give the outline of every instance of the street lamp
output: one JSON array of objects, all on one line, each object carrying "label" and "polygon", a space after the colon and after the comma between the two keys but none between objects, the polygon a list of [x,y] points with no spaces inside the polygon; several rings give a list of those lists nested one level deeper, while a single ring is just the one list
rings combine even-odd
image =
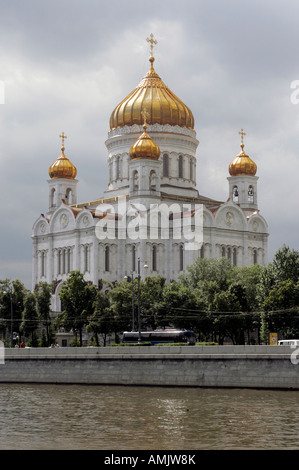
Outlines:
[{"label": "street lamp", "polygon": [[[140,282],[141,278],[140,269],[140,258],[138,257],[137,269],[138,289],[138,341],[140,344],[141,340],[141,322],[140,318],[141,314],[141,303]],[[132,331],[135,331],[135,316],[134,295],[134,275],[132,271],[132,276],[131,280],[132,284]],[[148,268],[148,265],[145,263],[143,267],[146,269]],[[124,279],[128,279],[128,276],[124,276]]]},{"label": "street lamp", "polygon": [[[141,312],[141,308],[140,289],[140,281],[141,277],[140,272],[140,259],[138,256],[138,266],[137,264],[138,270],[138,343],[141,343],[141,318],[140,320]],[[147,269],[148,267],[147,263],[146,265],[145,263],[144,268]]]},{"label": "street lamp", "polygon": [[[134,276],[132,271],[131,283],[132,285],[132,332],[136,331],[135,330],[135,318],[134,296]],[[128,280],[128,276],[124,276],[124,279]]]}]

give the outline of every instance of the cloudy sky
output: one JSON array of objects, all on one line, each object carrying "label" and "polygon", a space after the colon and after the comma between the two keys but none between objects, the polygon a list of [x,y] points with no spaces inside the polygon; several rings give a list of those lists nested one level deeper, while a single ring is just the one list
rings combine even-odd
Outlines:
[{"label": "cloudy sky", "polygon": [[19,279],[31,288],[31,231],[34,221],[48,209],[48,169],[60,154],[61,141],[59,136],[63,130],[67,136],[66,154],[78,169],[78,200],[84,202],[102,196],[108,181],[106,141],[110,115],[116,105],[138,84],[149,68],[149,46],[146,39],[152,32],[158,41],[155,51],[155,69],[167,86],[189,106],[194,114],[197,137],[200,142],[197,154],[197,186],[200,194],[222,200],[228,197],[228,165],[240,150],[239,129],[245,128],[245,150],[257,164],[259,209],[269,224],[269,262],[283,243],[299,250],[299,221],[298,212],[299,190],[299,94],[293,86],[299,86],[299,2],[295,0],[154,0],[145,2],[141,0],[0,0],[0,100],[4,90],[5,103],[0,105],[0,278]]}]

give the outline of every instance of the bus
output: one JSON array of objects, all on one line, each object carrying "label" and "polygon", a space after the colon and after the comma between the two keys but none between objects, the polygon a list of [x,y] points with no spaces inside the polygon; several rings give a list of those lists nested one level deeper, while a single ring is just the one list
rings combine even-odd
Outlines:
[{"label": "bus", "polygon": [[287,346],[295,347],[299,346],[299,340],[297,339],[290,339],[288,340],[280,340],[278,341],[278,345]]},{"label": "bus", "polygon": [[[196,337],[192,330],[170,329],[160,329],[162,330],[145,331],[141,332],[141,343],[150,343],[153,345],[164,343],[184,343],[187,345],[195,345],[196,341]],[[122,338],[122,343],[127,344],[138,343],[139,337],[139,332],[124,332]]]}]

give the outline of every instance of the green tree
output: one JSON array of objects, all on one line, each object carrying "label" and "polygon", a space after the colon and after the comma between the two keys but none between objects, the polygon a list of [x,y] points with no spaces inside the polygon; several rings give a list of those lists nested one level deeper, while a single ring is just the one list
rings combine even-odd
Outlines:
[{"label": "green tree", "polygon": [[110,307],[109,294],[104,292],[98,291],[95,300],[93,304],[93,314],[89,317],[88,322],[87,331],[93,332],[97,346],[99,346],[99,335],[101,335],[103,339],[104,346],[106,346],[106,341],[107,335],[114,331],[114,324]]},{"label": "green tree", "polygon": [[51,326],[51,312],[50,308],[51,304],[51,286],[44,282],[40,282],[36,291],[37,305],[38,314],[41,321],[46,330],[46,343],[45,345],[49,346],[53,341]]},{"label": "green tree", "polygon": [[23,284],[17,279],[11,282],[8,278],[7,280],[0,281],[0,309],[1,311],[0,330],[5,337],[7,329],[10,333],[10,331],[20,334],[20,326],[22,321],[22,317],[24,306],[24,301],[26,293],[27,292]]},{"label": "green tree", "polygon": [[36,302],[36,297],[34,293],[28,292],[25,298],[24,305],[23,318],[20,329],[22,333],[25,337],[31,337],[31,346],[37,346],[37,335],[36,333],[39,326],[39,321]]},{"label": "green tree", "polygon": [[64,309],[56,318],[55,324],[58,326],[63,326],[68,330],[72,329],[75,333],[79,332],[79,343],[81,347],[83,343],[82,338],[83,328],[88,324],[88,317],[92,314],[93,308],[92,306],[96,296],[96,287],[93,285],[90,286],[84,278],[84,275],[78,271],[72,271],[67,279],[62,286],[59,295],[61,301]]}]

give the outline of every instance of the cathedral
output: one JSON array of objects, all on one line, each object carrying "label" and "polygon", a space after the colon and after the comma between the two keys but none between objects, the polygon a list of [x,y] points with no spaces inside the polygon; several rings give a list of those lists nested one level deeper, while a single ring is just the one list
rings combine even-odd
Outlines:
[{"label": "cathedral", "polygon": [[245,132],[241,128],[241,150],[228,165],[228,193],[225,201],[219,201],[199,194],[196,181],[197,148],[198,144],[192,111],[164,83],[154,68],[153,47],[156,42],[151,34],[147,40],[150,45],[149,70],[133,91],[113,109],[110,118],[108,137],[105,143],[107,148],[107,189],[90,201],[81,203],[77,199],[77,169],[66,154],[64,132],[60,136],[62,140],[61,154],[49,168],[49,202],[47,212],[40,215],[33,225],[32,235],[33,247],[33,289],[41,280],[53,285],[52,310],[58,313],[61,309],[59,294],[61,284],[72,270],[78,270],[84,274],[86,280],[102,289],[106,282],[122,281],[126,277],[162,275],[169,282],[178,278],[197,257],[214,258],[227,257],[235,266],[265,265],[267,261],[268,227],[258,208],[257,191],[257,166],[244,149]]}]

